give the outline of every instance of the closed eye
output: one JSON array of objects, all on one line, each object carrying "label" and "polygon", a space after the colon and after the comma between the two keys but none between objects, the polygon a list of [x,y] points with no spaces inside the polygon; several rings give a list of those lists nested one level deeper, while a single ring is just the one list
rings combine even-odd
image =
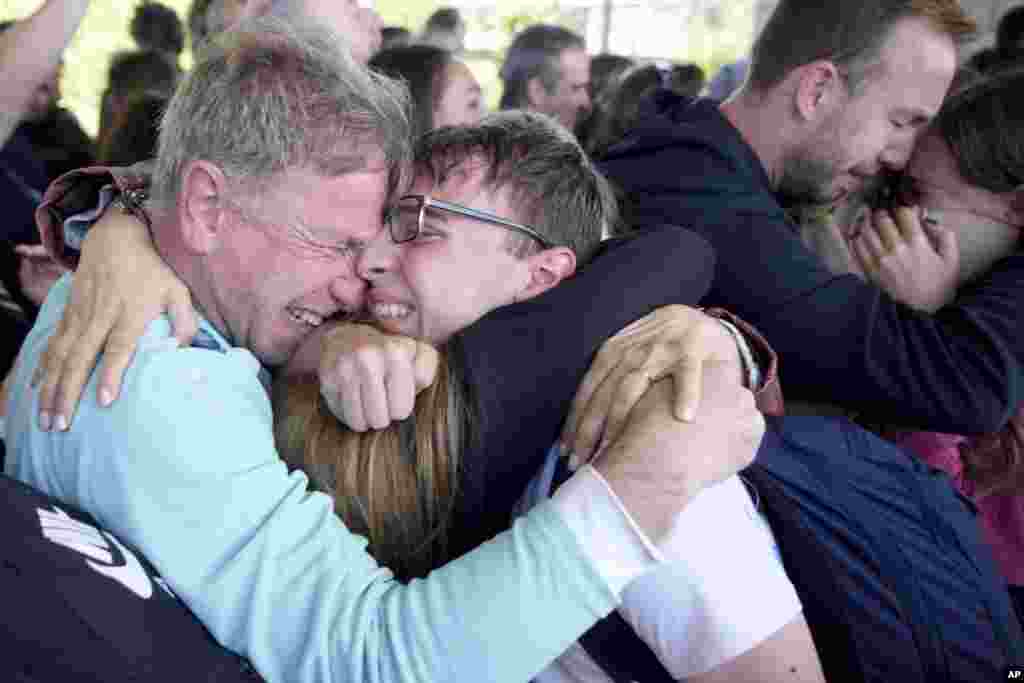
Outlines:
[{"label": "closed eye", "polygon": [[440,230],[431,227],[425,224],[413,242],[417,243],[435,241],[445,238],[447,234]]}]

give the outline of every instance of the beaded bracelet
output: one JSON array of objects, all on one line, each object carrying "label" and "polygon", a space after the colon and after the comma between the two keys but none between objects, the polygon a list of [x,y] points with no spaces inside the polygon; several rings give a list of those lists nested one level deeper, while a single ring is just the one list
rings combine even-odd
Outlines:
[{"label": "beaded bracelet", "polygon": [[125,213],[130,214],[138,219],[151,231],[151,221],[143,206],[148,196],[145,190],[139,189],[130,189],[122,192],[112,200],[109,206],[120,210]]},{"label": "beaded bracelet", "polygon": [[761,377],[761,370],[753,356],[753,354],[746,339],[734,325],[727,321],[720,318],[715,319],[723,326],[733,339],[737,347],[741,360],[746,382],[746,387],[752,391],[756,391],[760,389]]}]

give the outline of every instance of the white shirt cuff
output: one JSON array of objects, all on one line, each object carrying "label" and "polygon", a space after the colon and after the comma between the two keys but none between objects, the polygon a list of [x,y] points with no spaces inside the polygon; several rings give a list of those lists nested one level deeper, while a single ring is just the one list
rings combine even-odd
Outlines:
[{"label": "white shirt cuff", "polygon": [[664,556],[641,530],[603,477],[591,465],[584,465],[552,495],[551,500],[562,519],[572,532],[592,565],[614,593],[620,596],[627,585],[664,561]]},{"label": "white shirt cuff", "polygon": [[733,339],[737,347],[741,360],[745,374],[746,388],[756,392],[760,389],[762,373],[751,348],[745,336],[732,324],[724,319],[718,318],[718,322],[724,327]]}]

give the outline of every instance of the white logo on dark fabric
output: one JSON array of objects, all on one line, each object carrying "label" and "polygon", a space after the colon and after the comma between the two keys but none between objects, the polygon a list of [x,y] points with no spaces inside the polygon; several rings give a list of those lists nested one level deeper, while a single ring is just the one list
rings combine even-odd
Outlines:
[{"label": "white logo on dark fabric", "polygon": [[[38,510],[43,536],[52,542],[87,557],[86,563],[97,572],[116,581],[143,599],[149,599],[153,593],[153,584],[135,554],[125,547],[115,536],[72,518],[55,506],[53,511],[42,509]],[[115,552],[121,556],[122,562],[115,565]]]}]

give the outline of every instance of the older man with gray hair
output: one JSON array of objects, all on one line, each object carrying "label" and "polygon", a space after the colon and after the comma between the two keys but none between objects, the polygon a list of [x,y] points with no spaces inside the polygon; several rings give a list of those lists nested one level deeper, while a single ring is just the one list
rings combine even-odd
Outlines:
[{"label": "older man with gray hair", "polygon": [[685,429],[664,405],[635,411],[630,425],[595,466],[583,468],[552,498],[491,542],[406,587],[365,553],[367,541],[344,528],[326,495],[311,493],[304,473],[289,473],[274,447],[267,375],[330,316],[362,305],[364,283],[354,273],[353,256],[382,230],[386,205],[405,182],[409,134],[406,97],[399,86],[361,68],[324,32],[265,21],[227,33],[210,45],[169,106],[162,129],[151,205],[152,237],[160,256],[184,281],[203,317],[190,348],[179,348],[166,317],[150,325],[128,369],[120,400],[104,409],[96,399],[96,376],[71,430],[44,431],[35,426],[36,396],[30,377],[70,298],[70,277],[55,286],[25,347],[13,380],[7,425],[7,473],[92,514],[100,523],[142,552],[221,643],[248,658],[269,681],[527,681],[592,624],[613,609],[626,585],[656,565],[661,555],[654,544],[667,536],[676,515],[698,491],[750,462],[759,435],[757,413],[730,400],[714,401],[732,428],[714,432],[725,447],[716,458],[677,458],[664,444]]},{"label": "older man with gray hair", "polygon": [[381,21],[379,15],[370,7],[364,6],[356,0],[344,0],[340,3],[327,0],[195,0],[189,14],[189,23],[194,46],[200,46],[210,37],[235,26],[244,19],[267,15],[279,17],[291,21],[297,19],[316,21],[345,39],[347,46],[357,61],[365,64],[381,46]]}]

